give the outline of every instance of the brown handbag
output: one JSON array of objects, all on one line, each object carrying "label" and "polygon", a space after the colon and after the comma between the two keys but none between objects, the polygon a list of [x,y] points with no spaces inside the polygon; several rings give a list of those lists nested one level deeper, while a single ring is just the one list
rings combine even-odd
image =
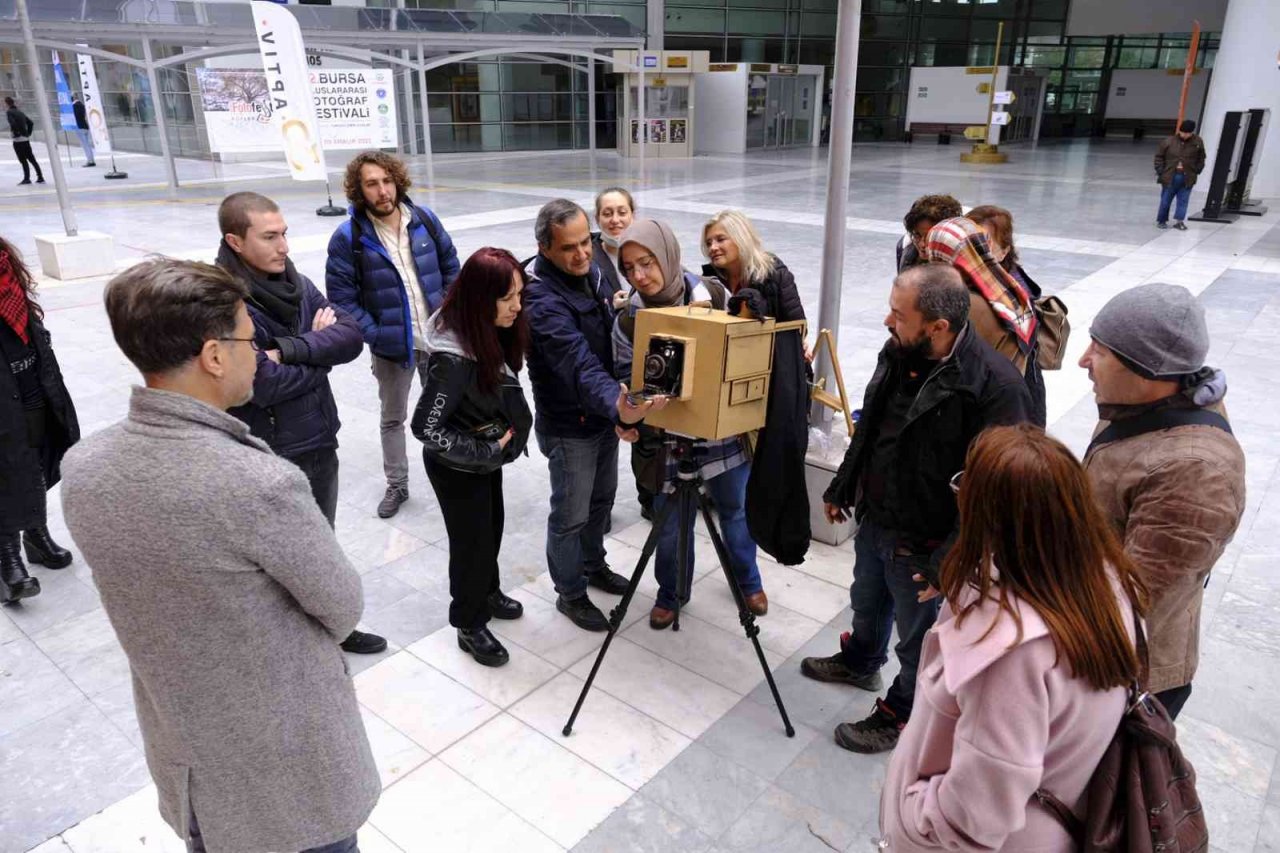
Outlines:
[{"label": "brown handbag", "polygon": [[1071,330],[1067,306],[1058,296],[1049,295],[1036,300],[1034,304],[1037,320],[1036,338],[1037,354],[1037,363],[1042,370],[1059,370],[1062,366]]},{"label": "brown handbag", "polygon": [[1140,671],[1138,680],[1130,687],[1128,705],[1116,733],[1088,783],[1085,819],[1081,821],[1065,804],[1043,787],[1033,796],[1060,821],[1084,853],[1200,853],[1208,850],[1209,837],[1203,809],[1195,787],[1195,772],[1176,743],[1176,726],[1159,700],[1144,689],[1149,673],[1149,654],[1143,627],[1135,611],[1134,615]]}]

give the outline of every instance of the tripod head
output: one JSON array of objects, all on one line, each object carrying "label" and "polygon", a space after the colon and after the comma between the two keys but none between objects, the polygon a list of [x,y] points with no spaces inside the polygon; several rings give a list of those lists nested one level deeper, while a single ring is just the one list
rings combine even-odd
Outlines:
[{"label": "tripod head", "polygon": [[699,472],[699,466],[695,457],[695,444],[698,439],[666,432],[664,443],[670,455],[676,460],[677,478],[683,481],[696,481],[700,479]]}]

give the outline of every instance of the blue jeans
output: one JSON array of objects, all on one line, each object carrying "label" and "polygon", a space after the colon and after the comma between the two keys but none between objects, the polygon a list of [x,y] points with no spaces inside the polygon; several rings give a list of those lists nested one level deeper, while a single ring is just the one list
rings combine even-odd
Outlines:
[{"label": "blue jeans", "polygon": [[1170,207],[1176,195],[1177,202],[1174,217],[1176,221],[1184,221],[1186,217],[1191,188],[1186,185],[1185,173],[1176,171],[1168,186],[1162,187],[1160,203],[1157,218],[1157,223],[1167,223]]},{"label": "blue jeans", "polygon": [[547,526],[546,551],[548,566],[557,593],[568,600],[586,594],[589,574],[606,568],[604,538],[617,490],[618,438],[611,430],[589,438],[574,438],[551,436],[535,430],[538,446],[548,461],[551,486],[550,509]]},{"label": "blue jeans", "polygon": [[77,133],[82,145],[87,161],[91,162],[95,161],[93,140],[91,130],[78,128]]},{"label": "blue jeans", "polygon": [[[301,853],[359,853],[357,842],[357,836],[353,834],[345,839],[318,847],[310,848]],[[208,853],[194,813],[189,815],[189,837],[188,846],[190,853]]]},{"label": "blue jeans", "polygon": [[886,696],[886,703],[902,721],[909,719],[914,699],[916,677],[924,636],[936,621],[939,599],[919,603],[917,596],[927,585],[911,578],[929,563],[929,554],[899,554],[898,535],[864,519],[855,537],[855,561],[850,596],[853,613],[851,637],[842,646],[843,661],[855,674],[866,674],[879,670],[886,662],[891,633],[896,621],[899,639],[895,649],[901,668]]},{"label": "blue jeans", "polygon": [[[719,520],[721,532],[730,558],[730,566],[744,594],[750,595],[760,591],[762,586],[756,555],[756,545],[748,531],[745,513],[745,494],[751,466],[744,463],[705,482]],[[674,508],[663,526],[657,546],[655,572],[659,587],[657,606],[667,609],[675,609],[678,592],[677,587],[678,511]],[[695,518],[688,518],[688,534],[687,562],[691,581],[694,562],[693,533]],[[655,496],[654,509],[656,518],[668,501],[675,497],[673,493],[662,493]]]}]

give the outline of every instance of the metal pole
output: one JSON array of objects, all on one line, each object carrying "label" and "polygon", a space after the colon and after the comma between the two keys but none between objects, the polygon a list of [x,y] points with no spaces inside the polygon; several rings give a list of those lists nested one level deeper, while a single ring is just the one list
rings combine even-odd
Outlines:
[{"label": "metal pole", "polygon": [[648,134],[645,113],[645,104],[646,100],[645,93],[646,86],[645,53],[640,51],[640,67],[638,79],[638,146],[639,170],[643,175],[645,151],[645,143]]},{"label": "metal pole", "polygon": [[428,187],[433,190],[435,185],[432,146],[430,138],[429,103],[428,96],[425,51],[424,44],[419,42],[418,49],[420,88],[420,107],[422,114],[423,142],[422,151],[425,156]]},{"label": "metal pole", "polygon": [[57,147],[56,133],[47,101],[44,96],[44,89],[39,67],[39,60],[27,8],[26,0],[17,0],[16,6],[22,33],[31,82],[35,97],[41,132],[44,136],[50,165],[66,234],[70,237],[78,236],[78,227],[67,189],[65,176]]},{"label": "metal pole", "polygon": [[1194,21],[1187,61],[1184,71],[1178,112],[1177,127],[1180,127],[1185,117],[1186,104],[1193,75],[1195,71],[1195,66],[1201,29],[1199,21]]},{"label": "metal pole", "polygon": [[989,85],[989,100],[986,118],[987,135],[986,140],[990,144],[992,133],[992,115],[994,111],[994,100],[997,87],[997,78],[1000,67],[999,62],[1004,24],[1001,20],[998,25],[995,52],[993,58],[991,79]]},{"label": "metal pole", "polygon": [[[850,176],[858,47],[862,0],[842,0],[838,16],[829,156],[826,192],[826,207],[819,301],[818,330],[831,329],[834,345],[839,340],[841,291],[846,237],[846,215]],[[824,350],[819,355],[815,369],[815,380],[825,379],[827,388],[834,382],[831,359]],[[816,401],[811,409],[811,423],[829,432],[832,412]]]},{"label": "metal pole", "polygon": [[596,62],[594,57],[588,57],[587,65],[588,120],[589,124],[588,133],[588,146],[590,154],[594,156],[596,152],[596,111],[595,66]]},{"label": "metal pole", "polygon": [[153,108],[155,114],[159,135],[162,156],[165,162],[169,187],[176,190],[179,184],[175,164],[169,142],[167,120],[164,112],[163,101],[154,64],[153,55],[150,40],[144,37],[142,43]]}]

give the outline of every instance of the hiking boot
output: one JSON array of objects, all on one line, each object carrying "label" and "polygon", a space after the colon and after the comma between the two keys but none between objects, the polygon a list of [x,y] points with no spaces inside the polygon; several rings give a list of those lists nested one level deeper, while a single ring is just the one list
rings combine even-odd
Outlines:
[{"label": "hiking boot", "polygon": [[384,497],[376,508],[378,517],[386,519],[394,516],[400,507],[409,497],[408,485],[388,485]]},{"label": "hiking boot", "polygon": [[858,753],[867,754],[879,753],[891,750],[896,746],[901,732],[905,726],[883,700],[877,699],[873,712],[866,719],[856,722],[839,724],[834,731],[835,742],[842,748]]},{"label": "hiking boot", "polygon": [[584,630],[595,632],[603,632],[609,630],[609,625],[608,621],[600,609],[593,604],[587,595],[583,595],[574,599],[567,599],[562,595],[557,598],[556,606],[557,610],[568,617],[576,625]]},{"label": "hiking boot", "polygon": [[605,567],[597,571],[588,573],[587,578],[589,585],[612,595],[623,595],[627,590],[629,583],[629,579],[612,571],[609,567]]},{"label": "hiking boot", "polygon": [[848,668],[841,652],[828,657],[807,657],[801,661],[801,673],[807,677],[824,682],[844,684],[877,693],[883,688],[883,682],[878,671],[862,674],[855,673]]}]

